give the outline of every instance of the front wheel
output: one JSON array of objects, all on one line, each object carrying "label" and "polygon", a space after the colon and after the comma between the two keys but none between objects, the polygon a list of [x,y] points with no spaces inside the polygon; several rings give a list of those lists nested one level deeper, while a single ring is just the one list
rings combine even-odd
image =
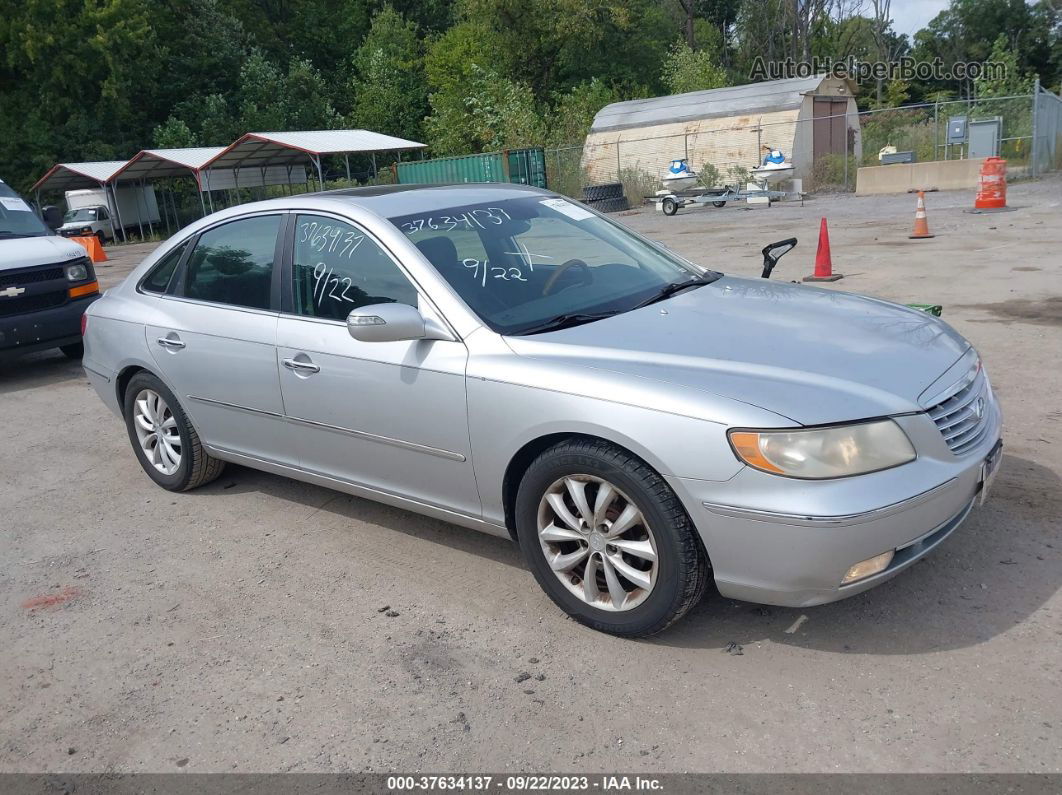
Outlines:
[{"label": "front wheel", "polygon": [[519,487],[516,508],[517,531],[523,553],[538,583],[552,600],[571,617],[599,631],[630,637],[648,636],[661,631],[683,616],[701,597],[708,580],[708,560],[683,506],[663,479],[644,461],[605,441],[585,439],[566,441],[542,453],[529,467]]},{"label": "front wheel", "polygon": [[224,468],[224,462],[208,455],[203,449],[199,438],[173,393],[155,376],[144,371],[133,376],[126,389],[124,400],[124,410],[129,438],[142,468],[155,483],[169,491],[186,491],[205,484],[217,478]]}]

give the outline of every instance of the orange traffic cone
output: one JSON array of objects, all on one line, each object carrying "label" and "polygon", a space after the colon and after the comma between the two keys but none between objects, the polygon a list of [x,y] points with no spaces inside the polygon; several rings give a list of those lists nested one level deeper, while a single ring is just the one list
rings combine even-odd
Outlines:
[{"label": "orange traffic cone", "polygon": [[803,281],[807,282],[826,281],[836,281],[843,278],[842,274],[835,274],[832,270],[832,260],[826,218],[822,217],[820,225],[820,230],[815,262],[815,269],[812,275],[803,277]]},{"label": "orange traffic cone", "polygon": [[927,217],[924,200],[924,191],[918,191],[914,228],[913,233],[908,237],[911,239],[924,239],[936,237],[929,232]]}]

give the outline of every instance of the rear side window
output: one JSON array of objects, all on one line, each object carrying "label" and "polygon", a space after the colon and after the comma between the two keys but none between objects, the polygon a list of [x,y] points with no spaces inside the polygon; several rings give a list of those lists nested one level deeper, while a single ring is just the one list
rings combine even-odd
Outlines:
[{"label": "rear side window", "polygon": [[158,293],[164,293],[181,258],[188,245],[187,240],[164,257],[151,271],[141,284],[141,289],[147,292]]},{"label": "rear side window", "polygon": [[184,292],[185,297],[211,302],[258,309],[269,309],[276,240],[282,216],[272,215],[233,221],[203,233],[192,251],[185,269]]}]

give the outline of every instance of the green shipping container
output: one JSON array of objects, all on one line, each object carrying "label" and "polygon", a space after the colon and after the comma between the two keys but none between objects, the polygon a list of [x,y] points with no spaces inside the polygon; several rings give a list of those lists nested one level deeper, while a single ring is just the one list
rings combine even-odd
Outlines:
[{"label": "green shipping container", "polygon": [[544,151],[542,148],[528,148],[530,149],[508,150],[509,182],[536,186],[542,188],[547,187]]},{"label": "green shipping container", "polygon": [[454,157],[438,158],[429,160],[401,162],[397,164],[397,179],[400,184],[452,184],[486,182],[510,182],[546,188],[544,151],[540,148],[536,148]]}]

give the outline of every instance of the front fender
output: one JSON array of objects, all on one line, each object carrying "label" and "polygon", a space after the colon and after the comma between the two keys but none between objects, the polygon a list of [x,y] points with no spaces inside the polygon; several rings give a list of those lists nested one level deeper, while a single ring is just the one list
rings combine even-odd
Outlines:
[{"label": "front fender", "polygon": [[513,457],[528,443],[552,434],[574,434],[599,437],[619,445],[643,459],[661,475],[712,481],[727,481],[743,468],[730,449],[724,424],[639,406],[548,389],[470,377],[467,390],[472,458],[483,507],[483,518],[504,525],[504,475]]}]

